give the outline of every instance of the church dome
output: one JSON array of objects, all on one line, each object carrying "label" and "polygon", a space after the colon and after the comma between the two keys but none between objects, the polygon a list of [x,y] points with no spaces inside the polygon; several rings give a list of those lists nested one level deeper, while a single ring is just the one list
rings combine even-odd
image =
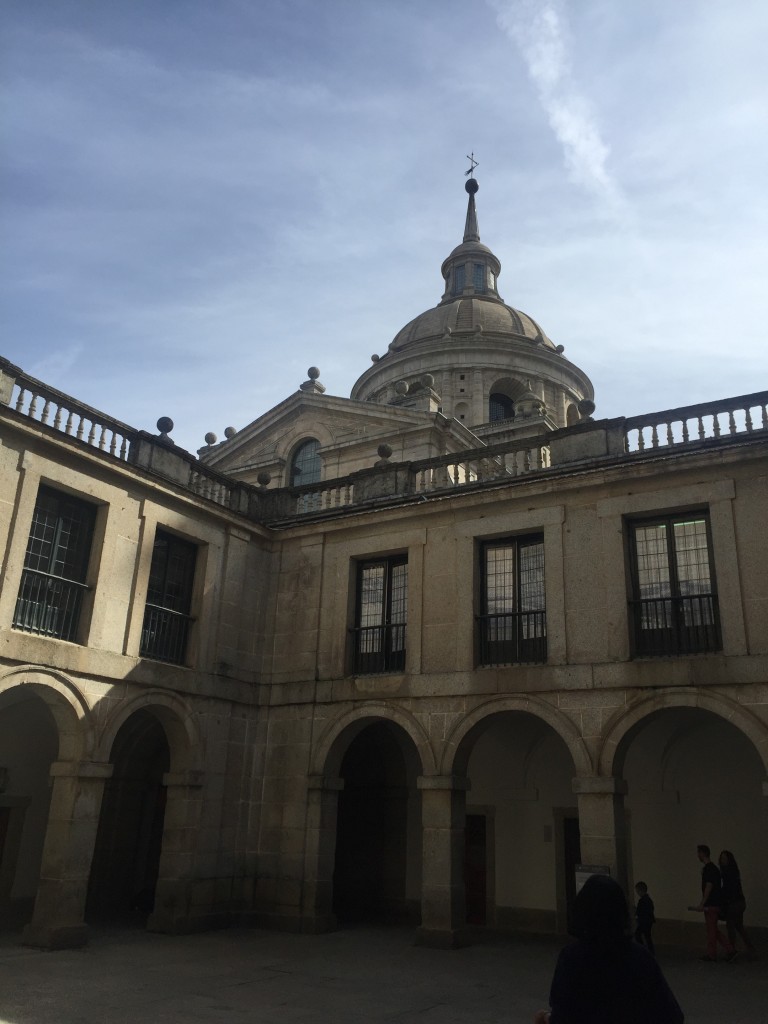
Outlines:
[{"label": "church dome", "polygon": [[531,316],[506,304],[498,292],[501,263],[489,247],[480,241],[475,201],[479,185],[473,176],[465,184],[468,200],[463,239],[441,264],[444,290],[438,304],[415,317],[399,331],[381,356],[372,356],[372,364],[352,386],[352,399],[392,405],[418,399],[420,379],[427,373],[436,381],[431,391],[441,412],[486,435],[489,423],[498,419],[500,408],[505,409],[502,426],[508,432],[516,403],[520,403],[521,421],[538,408],[551,428],[564,426],[583,398],[593,399],[593,389],[587,375],[563,356],[563,345],[555,345]]},{"label": "church dome", "polygon": [[390,351],[399,351],[406,345],[429,339],[442,337],[461,332],[485,332],[510,335],[544,345],[551,349],[556,347],[530,316],[505,304],[501,300],[493,301],[474,296],[458,297],[447,303],[443,303],[419,315],[399,331],[389,346]]},{"label": "church dome", "polygon": [[463,241],[455,247],[442,264],[441,272],[445,282],[445,291],[438,306],[424,312],[409,323],[396,335],[388,349],[393,352],[400,351],[404,346],[425,340],[443,337],[456,332],[488,332],[507,335],[545,345],[550,348],[555,347],[532,318],[504,303],[498,292],[497,282],[501,269],[500,262],[491,249],[480,241],[475,200],[479,185],[474,178],[469,178],[465,187],[469,196]]}]

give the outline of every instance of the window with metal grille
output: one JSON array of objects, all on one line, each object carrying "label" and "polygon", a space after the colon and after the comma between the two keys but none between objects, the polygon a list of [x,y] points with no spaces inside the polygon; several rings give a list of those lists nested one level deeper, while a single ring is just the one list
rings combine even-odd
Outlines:
[{"label": "window with metal grille", "polygon": [[545,662],[547,656],[544,566],[544,543],[541,534],[525,537],[486,542],[481,546],[481,613],[478,617],[480,663],[485,666],[523,662]]},{"label": "window with metal grille", "polygon": [[703,512],[630,523],[630,549],[632,584],[631,615],[635,656],[659,656],[714,651],[721,649],[720,616],[714,576],[708,513]]},{"label": "window with metal grille", "polygon": [[514,419],[514,404],[511,398],[504,394],[500,393],[491,393],[489,397],[489,422],[495,422]]},{"label": "window with metal grille", "polygon": [[315,439],[308,439],[298,446],[292,458],[290,469],[290,487],[319,482],[321,475],[321,462],[319,453],[320,443]]},{"label": "window with metal grille", "polygon": [[465,265],[456,266],[453,273],[453,294],[458,295],[463,292],[465,285]]},{"label": "window with metal grille", "polygon": [[84,594],[88,591],[86,579],[95,522],[95,506],[42,485],[36,500],[12,626],[23,631],[70,641],[76,641]]},{"label": "window with metal grille", "polygon": [[158,529],[154,543],[141,640],[140,653],[143,657],[184,665],[190,625],[194,622],[190,615],[197,549],[195,545]]},{"label": "window with metal grille", "polygon": [[473,266],[473,284],[475,292],[485,292],[486,288],[486,273],[484,264],[475,263]]},{"label": "window with metal grille", "polygon": [[408,569],[406,555],[361,562],[358,567],[356,613],[354,636],[354,671],[357,675],[403,670],[405,666],[406,642]]}]

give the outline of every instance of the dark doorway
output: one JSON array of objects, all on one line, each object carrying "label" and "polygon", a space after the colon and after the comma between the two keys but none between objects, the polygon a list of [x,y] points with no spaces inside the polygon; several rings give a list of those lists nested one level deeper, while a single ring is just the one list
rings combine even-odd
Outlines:
[{"label": "dark doorway", "polygon": [[139,710],[124,724],[116,736],[111,758],[115,771],[105,786],[90,878],[86,913],[89,920],[104,920],[143,924],[153,907],[161,851],[166,792],[162,780],[170,765],[170,753],[164,730],[153,714]]},{"label": "dark doorway", "polygon": [[485,815],[470,814],[466,815],[465,835],[465,850],[464,873],[467,923],[474,925],[485,925],[487,921],[487,821]]},{"label": "dark doorway", "polygon": [[567,930],[569,934],[573,934],[573,904],[576,894],[576,886],[575,873],[576,865],[581,863],[579,819],[574,817],[563,817],[563,841],[564,859]]},{"label": "dark doorway", "polygon": [[413,913],[409,909],[406,892],[409,784],[405,756],[392,726],[386,723],[376,723],[365,728],[350,744],[340,766],[345,788],[339,793],[334,879],[334,912],[340,923],[376,922],[381,923],[413,923]]}]

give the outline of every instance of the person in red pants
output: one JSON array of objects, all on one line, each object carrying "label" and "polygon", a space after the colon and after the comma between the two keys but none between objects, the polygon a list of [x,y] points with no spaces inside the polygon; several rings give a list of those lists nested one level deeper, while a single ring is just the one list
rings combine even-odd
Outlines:
[{"label": "person in red pants", "polygon": [[699,958],[704,961],[715,962],[717,958],[717,943],[720,942],[724,947],[726,960],[730,962],[736,958],[736,950],[733,944],[718,928],[718,918],[721,902],[721,876],[719,868],[711,859],[709,846],[701,844],[697,846],[697,856],[702,865],[701,886],[702,896],[699,904],[691,909],[704,912],[707,945],[705,955]]}]

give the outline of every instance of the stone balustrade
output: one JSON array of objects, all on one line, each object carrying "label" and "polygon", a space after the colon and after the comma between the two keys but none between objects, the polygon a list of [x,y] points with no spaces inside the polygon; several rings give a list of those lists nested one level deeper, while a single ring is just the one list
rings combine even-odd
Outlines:
[{"label": "stone balustrade", "polygon": [[127,461],[131,445],[136,435],[134,429],[24,373],[5,359],[0,358],[0,402],[14,409],[18,413],[121,460]]},{"label": "stone balustrade", "polygon": [[743,396],[632,417],[625,420],[624,430],[626,451],[632,453],[698,442],[729,435],[746,434],[768,429],[768,392],[764,391]]},{"label": "stone balustrade", "polygon": [[314,515],[326,515],[349,508],[421,498],[495,484],[551,470],[562,470],[598,464],[600,460],[646,455],[655,451],[744,438],[768,430],[768,391],[628,418],[596,421],[589,419],[570,427],[413,462],[391,462],[387,454],[369,467],[343,477],[297,487],[270,488],[241,483],[211,468],[172,442],[164,433],[158,436],[134,429],[30,377],[0,357],[0,404],[72,439],[163,478],[204,499],[256,521],[275,525]]}]

